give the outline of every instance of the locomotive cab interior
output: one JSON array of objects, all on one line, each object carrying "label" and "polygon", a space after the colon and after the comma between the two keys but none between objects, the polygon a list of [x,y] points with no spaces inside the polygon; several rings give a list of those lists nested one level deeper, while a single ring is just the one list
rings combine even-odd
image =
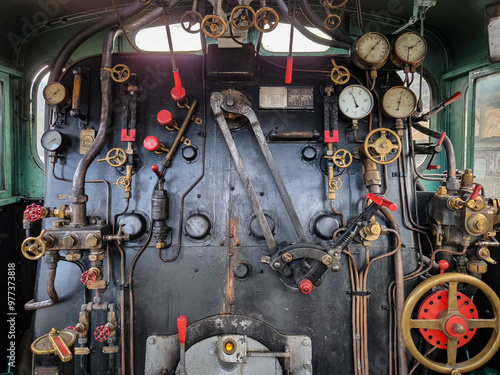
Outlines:
[{"label": "locomotive cab interior", "polygon": [[0,19],[0,234],[4,281],[2,374],[295,375],[363,375],[500,374],[500,281],[498,277],[500,214],[500,3],[489,0],[108,0],[2,0]]}]

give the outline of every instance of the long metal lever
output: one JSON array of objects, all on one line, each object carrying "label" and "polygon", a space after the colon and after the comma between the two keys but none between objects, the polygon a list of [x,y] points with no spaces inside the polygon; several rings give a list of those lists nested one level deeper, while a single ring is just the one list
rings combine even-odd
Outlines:
[{"label": "long metal lever", "polygon": [[262,230],[265,240],[272,255],[277,251],[277,246],[266,218],[256,194],[245,166],[230,131],[221,108],[222,95],[218,92],[214,92],[211,96],[211,108],[213,112],[227,144],[232,157],[245,188],[258,222]]}]

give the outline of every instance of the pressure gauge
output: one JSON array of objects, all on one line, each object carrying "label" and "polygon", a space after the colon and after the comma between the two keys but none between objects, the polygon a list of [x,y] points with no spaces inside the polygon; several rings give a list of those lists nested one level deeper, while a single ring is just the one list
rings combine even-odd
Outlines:
[{"label": "pressure gauge", "polygon": [[413,32],[408,32],[397,37],[395,41],[393,41],[391,53],[391,60],[399,67],[404,67],[404,65],[409,65],[415,67],[419,66],[423,61],[427,52],[427,44],[424,38],[420,34]]},{"label": "pressure gauge", "polygon": [[352,119],[357,120],[362,119],[370,113],[373,107],[373,99],[372,95],[368,89],[361,85],[355,84],[356,85],[351,85],[343,89],[339,96],[339,108],[344,115]]},{"label": "pressure gauge", "polygon": [[375,70],[382,67],[388,59],[390,51],[390,44],[387,38],[382,34],[374,32],[366,33],[354,42],[353,49],[353,62],[359,67],[366,70]]},{"label": "pressure gauge", "polygon": [[402,86],[397,86],[388,90],[384,96],[383,101],[383,109],[386,114],[391,117],[397,119],[403,119],[408,117],[416,110],[417,104],[417,99],[415,95],[412,90],[406,87]]},{"label": "pressure gauge", "polygon": [[68,104],[70,100],[69,97],[69,92],[65,86],[58,82],[54,82],[47,84],[43,91],[43,97],[47,104],[55,106],[63,105],[64,104]]},{"label": "pressure gauge", "polygon": [[63,137],[62,133],[56,130],[49,130],[43,134],[41,138],[41,144],[44,149],[50,152],[54,152],[59,150],[63,144]]}]

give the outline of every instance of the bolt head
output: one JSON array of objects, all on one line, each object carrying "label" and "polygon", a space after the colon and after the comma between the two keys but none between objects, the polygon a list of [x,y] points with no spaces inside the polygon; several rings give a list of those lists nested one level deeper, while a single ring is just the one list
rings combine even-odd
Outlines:
[{"label": "bolt head", "polygon": [[152,345],[155,344],[155,339],[153,337],[149,337],[148,340],[148,344]]},{"label": "bolt head", "polygon": [[279,261],[275,261],[273,265],[273,267],[277,269],[281,267],[281,263]]}]

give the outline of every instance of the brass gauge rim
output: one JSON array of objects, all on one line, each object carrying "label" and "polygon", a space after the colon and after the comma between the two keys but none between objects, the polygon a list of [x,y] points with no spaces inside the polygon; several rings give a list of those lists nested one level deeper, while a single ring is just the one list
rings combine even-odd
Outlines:
[{"label": "brass gauge rim", "polygon": [[[391,88],[384,94],[382,101],[383,112],[388,116],[395,119],[405,119],[411,116],[415,111],[417,107],[418,101],[418,100],[414,92],[409,88],[405,86],[395,86]],[[414,104],[412,110],[408,115],[402,116],[395,116],[391,114],[387,111],[386,104],[385,100],[387,95],[392,91],[396,90],[398,89],[402,89],[410,93],[414,100]]]},{"label": "brass gauge rim", "polygon": [[[413,32],[408,32],[398,36],[391,44],[391,50],[390,57],[392,62],[398,67],[402,68],[406,65],[416,68],[422,64],[427,54],[428,50],[428,46],[426,40],[419,33]],[[425,48],[425,52],[422,58],[415,61],[412,61],[405,59],[397,53],[396,45],[400,39],[402,37],[409,34],[413,34],[419,37],[423,41]]]},{"label": "brass gauge rim", "polygon": [[[356,65],[362,69],[367,70],[375,70],[379,69],[384,66],[388,59],[390,55],[391,45],[387,37],[380,33],[376,32],[370,32],[365,34],[360,37],[354,42],[353,49],[353,61]],[[387,46],[387,52],[384,58],[380,60],[375,62],[371,62],[362,57],[358,50],[360,42],[369,35],[376,35],[383,38]]]},{"label": "brass gauge rim", "polygon": [[[59,82],[52,82],[47,84],[44,88],[42,92],[42,95],[46,103],[53,106],[57,106],[67,104],[70,102],[69,93],[68,89],[62,84]],[[61,101],[51,101],[48,97],[48,92],[46,92],[56,85],[63,89],[65,94],[64,97]]]},{"label": "brass gauge rim", "polygon": [[342,114],[343,115],[352,120],[359,120],[364,118],[369,115],[372,111],[374,106],[374,99],[369,89],[362,85],[358,84],[353,84],[344,88],[339,95],[339,101],[341,100],[340,99],[347,90],[352,88],[354,87],[359,88],[365,91],[369,96],[371,100],[371,103],[369,111],[363,116],[361,117],[355,117],[355,118],[343,112],[339,104],[339,109]]}]

